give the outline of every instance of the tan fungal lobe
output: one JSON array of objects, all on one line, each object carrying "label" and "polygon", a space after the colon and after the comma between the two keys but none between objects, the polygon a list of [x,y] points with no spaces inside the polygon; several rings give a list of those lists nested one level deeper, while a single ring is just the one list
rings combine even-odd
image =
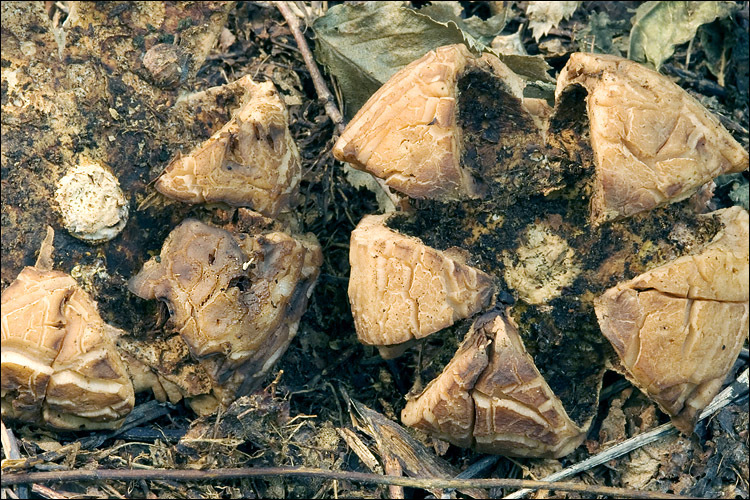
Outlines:
[{"label": "tan fungal lobe", "polygon": [[384,225],[389,215],[365,216],[352,233],[350,247],[351,272],[348,291],[358,337],[363,343],[382,346],[397,344],[424,337],[449,326],[458,320],[471,316],[490,304],[495,289],[490,277],[481,271],[459,261],[457,256],[428,247],[418,239],[400,234]]},{"label": "tan fungal lobe", "polygon": [[95,302],[70,277],[62,272],[26,267],[2,295],[2,416],[33,423],[44,423],[58,429],[94,429],[117,428],[134,406],[134,391],[125,367],[114,346],[114,341],[122,332],[104,323],[97,311]]},{"label": "tan fungal lobe", "polygon": [[576,53],[572,55],[558,78],[556,96],[559,103],[562,92],[572,85],[580,85],[588,91],[587,107],[596,172],[591,209],[592,220],[596,223],[627,216],[687,198],[713,178],[724,173],[742,171],[748,167],[748,154],[715,117],[685,91],[660,74],[632,61],[609,55]]},{"label": "tan fungal lobe", "polygon": [[477,319],[454,357],[439,376],[429,384],[421,394],[409,400],[401,416],[403,423],[430,432],[456,445],[466,447],[474,446],[478,451],[513,456],[560,457],[569,453],[583,441],[590,418],[581,429],[569,418],[559,399],[552,391],[524,347],[515,325],[501,313],[490,312]]},{"label": "tan fungal lobe", "polygon": [[270,217],[291,209],[296,203],[301,173],[299,154],[288,128],[287,110],[272,82],[255,83],[247,76],[236,82],[247,90],[243,102],[230,121],[210,138],[188,155],[176,158],[156,181],[156,189],[165,195],[187,203],[223,202],[233,206],[249,207]]},{"label": "tan fungal lobe", "polygon": [[695,253],[677,259],[608,290],[595,301],[596,314],[602,331],[617,352],[629,378],[670,415],[678,429],[691,433],[696,417],[718,392],[727,374],[737,357],[748,332],[748,212],[736,206],[716,212],[724,226],[711,243]]},{"label": "tan fungal lobe", "polygon": [[351,121],[333,149],[334,157],[385,180],[389,186],[412,197],[450,200],[478,196],[478,189],[470,172],[461,166],[461,133],[456,121],[457,79],[468,68],[481,66],[508,80],[519,98],[522,92],[520,80],[494,56],[485,55],[476,57],[462,44],[441,47],[413,62],[395,74],[372,96]]},{"label": "tan fungal lobe", "polygon": [[160,256],[149,260],[129,284],[130,291],[143,298],[163,300],[169,308],[174,326],[182,339],[211,379],[213,394],[225,405],[256,388],[288,346],[294,336],[318,275],[322,258],[319,245],[313,236],[293,237],[279,231],[251,234],[232,232],[189,219],[174,229],[164,243]]}]

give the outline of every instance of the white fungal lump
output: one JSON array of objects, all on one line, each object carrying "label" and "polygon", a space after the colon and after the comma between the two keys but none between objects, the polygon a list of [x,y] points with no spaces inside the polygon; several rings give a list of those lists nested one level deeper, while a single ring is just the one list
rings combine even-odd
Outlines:
[{"label": "white fungal lump", "polygon": [[91,243],[98,243],[110,240],[122,231],[127,221],[129,212],[128,203],[120,187],[117,178],[107,169],[98,163],[86,162],[69,169],[65,176],[60,179],[55,197],[65,228],[75,237]]}]

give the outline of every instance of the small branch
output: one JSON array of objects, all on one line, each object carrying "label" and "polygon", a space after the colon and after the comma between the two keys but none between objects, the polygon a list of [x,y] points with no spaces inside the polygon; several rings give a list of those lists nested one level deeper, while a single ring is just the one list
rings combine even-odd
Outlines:
[{"label": "small branch", "polygon": [[309,47],[301,30],[298,18],[291,10],[288,4],[282,1],[273,2],[286,21],[298,45],[300,52],[309,71],[315,88],[318,95],[324,102],[324,106],[326,113],[335,125],[337,133],[340,135],[344,127],[344,120],[342,115],[336,106],[334,97],[329,90],[315,61]]},{"label": "small branch", "polygon": [[[18,443],[12,430],[7,428],[0,419],[0,438],[6,458],[13,460],[20,460],[21,458],[20,450]],[[28,498],[28,487],[24,485],[19,485],[17,489],[17,497],[22,498]],[[47,226],[47,238],[44,239],[51,247],[51,242],[46,241],[51,238],[50,237],[52,230],[51,226]],[[44,249],[44,243],[42,246],[42,252]]]},{"label": "small branch", "polygon": [[0,481],[3,486],[26,483],[47,483],[58,482],[119,480],[123,481],[160,480],[185,482],[190,481],[217,481],[247,478],[276,477],[310,477],[362,483],[391,485],[427,489],[452,489],[508,487],[582,492],[588,495],[606,495],[618,497],[652,499],[660,498],[675,499],[684,499],[688,497],[663,493],[567,482],[552,483],[543,481],[501,478],[495,479],[420,479],[397,476],[389,476],[349,471],[334,471],[310,468],[266,467],[202,470],[147,469],[127,470],[100,469],[96,470],[74,470],[64,471],[3,474]]}]

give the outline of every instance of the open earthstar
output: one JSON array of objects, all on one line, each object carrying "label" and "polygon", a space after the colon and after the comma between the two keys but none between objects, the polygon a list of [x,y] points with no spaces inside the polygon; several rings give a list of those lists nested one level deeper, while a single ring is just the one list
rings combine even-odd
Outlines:
[{"label": "open earthstar", "polygon": [[[748,327],[747,212],[738,207],[704,215],[701,201],[680,203],[719,174],[747,169],[748,154],[708,111],[666,78],[631,61],[595,54],[574,54],[558,79],[555,106],[523,97],[523,83],[492,55],[476,56],[460,45],[437,48],[395,74],[358,112],[333,149],[336,157],[385,180],[388,185],[417,200],[413,211],[363,219],[352,235],[350,299],[358,335],[366,344],[378,340],[389,357],[455,322],[489,310],[496,301],[475,293],[464,298],[463,313],[444,315],[432,304],[468,288],[447,274],[415,272],[425,267],[418,256],[458,254],[485,289],[511,293],[517,304],[478,317],[445,370],[425,388],[410,395],[401,420],[458,445],[506,455],[561,457],[581,443],[595,415],[603,372],[611,368],[622,372],[662,406],[683,432],[690,432],[698,412],[713,398],[737,356]],[[435,325],[421,332],[412,325]]]}]

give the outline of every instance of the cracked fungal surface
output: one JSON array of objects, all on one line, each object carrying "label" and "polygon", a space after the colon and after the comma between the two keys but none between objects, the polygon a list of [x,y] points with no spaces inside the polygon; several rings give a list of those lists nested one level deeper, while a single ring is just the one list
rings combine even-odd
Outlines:
[{"label": "cracked fungal surface", "polygon": [[279,230],[254,233],[231,232],[189,218],[175,228],[164,243],[160,255],[149,260],[128,285],[132,292],[145,299],[159,299],[167,305],[174,328],[211,379],[214,398],[225,405],[255,388],[286,349],[294,336],[318,275],[322,258],[319,246],[313,235],[293,237]]},{"label": "cracked fungal surface", "polygon": [[460,446],[474,446],[478,451],[490,453],[512,449],[516,456],[547,456],[558,457],[568,454],[584,440],[586,428],[593,414],[580,426],[572,421],[528,354],[513,322],[500,312],[490,312],[478,318],[472,326],[454,357],[438,378],[432,381],[418,397],[409,400],[402,414],[402,421],[408,425],[430,431],[437,429],[440,437]]},{"label": "cracked fungal surface", "polygon": [[731,366],[741,349],[748,330],[748,213],[738,206],[721,211],[720,217],[724,226],[711,243],[697,253],[679,258],[608,290],[595,301],[596,313],[603,333],[613,345],[630,379],[672,416],[676,426],[689,433],[698,414],[717,394],[722,385],[726,367]]},{"label": "cracked fungal surface", "polygon": [[[26,267],[2,294],[2,416],[27,422],[44,423],[53,428],[69,430],[118,428],[134,405],[134,390],[125,367],[113,343],[123,332],[105,323],[99,315],[95,302],[68,274],[50,269],[52,261],[49,257],[45,260],[42,256],[35,266]],[[51,254],[52,233],[50,229],[40,255]]]},{"label": "cracked fungal surface", "polygon": [[741,171],[747,168],[748,153],[699,102],[666,78],[634,62],[613,56],[597,54],[573,54],[559,77],[556,91],[558,95],[570,85],[582,85],[588,93],[587,107],[592,133],[591,142],[597,169],[592,200],[592,220],[599,222],[651,209],[657,206],[687,198],[706,182],[724,173]]},{"label": "cracked fungal surface", "polygon": [[451,325],[459,319],[468,317],[487,307],[495,291],[489,275],[462,262],[462,256],[456,253],[438,251],[425,245],[418,238],[407,237],[389,229],[383,224],[388,216],[366,216],[352,234],[350,252],[352,270],[349,282],[349,294],[355,323],[360,341],[368,344],[385,346],[422,338]]},{"label": "cracked fungal surface", "polygon": [[462,45],[452,45],[436,49],[398,72],[374,94],[352,120],[334,147],[333,153],[336,157],[385,180],[388,185],[412,197],[449,200],[477,196],[479,189],[472,174],[460,164],[461,148],[460,132],[456,125],[456,79],[469,68],[480,68],[505,77],[504,83],[514,95],[521,95],[521,79],[494,57],[475,57]]},{"label": "cracked fungal surface", "polygon": [[246,75],[232,85],[244,91],[243,102],[230,120],[210,138],[187,156],[178,156],[157,180],[155,186],[158,191],[167,196],[189,203],[223,202],[235,206],[247,206],[272,218],[295,206],[301,174],[299,154],[288,127],[287,110],[272,82],[255,83]]},{"label": "cracked fungal surface", "polygon": [[[728,274],[747,283],[747,273],[732,274],[747,267],[747,239],[736,238],[735,248],[715,243],[738,231],[726,211],[706,214],[702,194],[686,199],[718,173],[747,167],[747,152],[706,112],[663,77],[644,68],[624,70],[634,64],[606,56],[575,54],[559,79],[554,109],[542,101],[523,98],[513,78],[507,80],[496,64],[458,64],[441,82],[455,87],[455,131],[458,168],[471,175],[475,191],[451,198],[440,195],[416,196],[407,211],[380,217],[395,241],[416,241],[434,251],[460,255],[464,264],[491,278],[497,296],[487,304],[511,304],[494,323],[477,320],[446,369],[422,392],[412,396],[402,416],[403,422],[430,431],[456,444],[504,454],[528,456],[564,456],[580,443],[597,411],[602,373],[612,365],[653,396],[685,432],[692,429],[694,415],[713,397],[737,354],[747,327],[747,294],[708,307],[698,303],[692,319],[688,294],[673,305],[675,316],[663,316],[664,321],[675,320],[673,337],[687,334],[695,360],[678,369],[681,357],[656,330],[644,330],[652,352],[662,353],[642,360],[682,374],[677,379],[662,372],[642,373],[641,366],[628,358],[620,365],[616,355],[633,354],[632,333],[625,333],[639,307],[616,308],[612,297],[636,294],[645,301],[650,292],[632,289],[632,282],[645,283],[661,268],[674,283],[681,283],[691,275],[683,261],[697,262],[706,282],[720,290]],[[478,389],[479,380],[511,376],[494,372],[492,354],[532,360],[525,383],[548,401]],[[662,138],[665,146],[650,150],[647,125],[655,105],[643,87],[666,89],[659,106],[675,106],[663,112],[678,125]],[[623,204],[613,213],[601,208],[624,193],[653,193],[652,182],[681,186],[639,207]],[[604,182],[621,152],[637,148],[644,153],[628,165],[642,173],[627,178],[634,186]],[[390,152],[386,119],[371,128],[356,116],[352,122],[371,151],[376,137],[382,139],[380,157],[397,156],[403,152]],[[365,253],[357,242],[370,223],[367,217],[353,234],[351,249],[352,281],[356,282],[375,252]],[[380,294],[365,295],[356,284],[350,298],[355,317],[365,304],[374,311],[387,307]],[[345,132],[334,151],[340,159],[364,163],[340,152],[356,150],[362,143]],[[515,427],[503,426],[511,417],[478,418],[479,409],[501,416],[510,404],[516,414]],[[407,67],[426,75],[432,69],[434,53]],[[388,81],[373,100],[389,95],[388,85],[398,86],[412,78],[405,69],[392,84]],[[391,269],[412,268],[417,260],[407,251]],[[558,420],[539,419],[539,406],[556,408]],[[727,325],[719,330],[703,320],[726,313]],[[390,109],[390,102],[368,102],[362,113]],[[706,266],[705,252],[722,256],[723,266]],[[383,270],[383,278],[372,281],[371,291],[394,279]],[[422,139],[409,144],[407,149],[436,147]],[[489,324],[497,324],[507,338],[500,343]],[[408,137],[409,127],[401,122],[394,133]],[[400,352],[410,344],[389,345],[390,352]],[[464,50],[441,48],[435,52],[464,54]],[[641,89],[629,100],[623,88]],[[370,325],[356,323],[361,338]],[[600,111],[605,104],[613,111],[609,118]],[[609,93],[619,96],[617,101],[602,101]],[[646,302],[638,314],[648,316],[649,306]],[[748,214],[740,208],[734,208],[740,220]],[[678,176],[667,166],[680,164]],[[363,166],[377,175],[370,161]],[[508,361],[504,369],[520,369]],[[699,371],[698,364],[716,367]],[[714,347],[725,346],[718,357]],[[602,320],[607,315],[616,328]]]}]

